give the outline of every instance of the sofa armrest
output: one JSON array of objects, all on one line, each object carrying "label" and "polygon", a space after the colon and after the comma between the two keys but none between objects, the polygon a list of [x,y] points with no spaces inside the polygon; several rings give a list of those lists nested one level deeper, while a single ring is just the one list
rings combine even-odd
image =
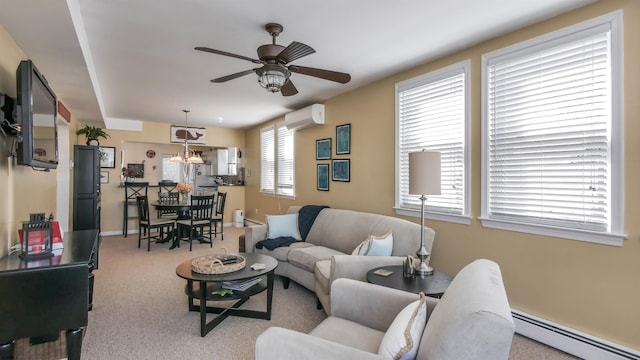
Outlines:
[{"label": "sofa armrest", "polygon": [[258,241],[265,240],[267,235],[267,231],[268,229],[266,224],[261,225],[254,225],[245,227],[245,251],[252,254],[255,250],[255,245]]},{"label": "sofa armrest", "polygon": [[369,270],[377,267],[384,266],[403,265],[405,257],[391,256],[369,256],[347,255],[334,255],[332,257],[331,270],[329,282],[330,283],[339,278],[347,278],[366,282],[366,275]]},{"label": "sofa armrest", "polygon": [[269,360],[292,359],[300,360],[313,359],[349,359],[376,360],[385,359],[382,356],[326,340],[321,338],[287,329],[276,327],[270,327],[257,337],[255,349],[255,360]]},{"label": "sofa armrest", "polygon": [[367,327],[386,332],[389,327],[397,315],[405,306],[419,298],[418,294],[411,293],[355,280],[349,279],[338,279],[332,283],[331,294],[331,316],[356,322]]}]

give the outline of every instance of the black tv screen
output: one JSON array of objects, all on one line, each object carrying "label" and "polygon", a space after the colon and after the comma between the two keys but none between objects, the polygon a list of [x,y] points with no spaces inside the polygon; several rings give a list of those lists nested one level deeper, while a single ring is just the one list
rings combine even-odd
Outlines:
[{"label": "black tv screen", "polygon": [[44,77],[38,70],[31,60],[23,60],[17,70],[17,99],[19,123],[21,124],[22,140],[18,145],[18,164],[47,169],[56,169],[58,162],[58,145],[56,120],[57,114],[57,98]]}]

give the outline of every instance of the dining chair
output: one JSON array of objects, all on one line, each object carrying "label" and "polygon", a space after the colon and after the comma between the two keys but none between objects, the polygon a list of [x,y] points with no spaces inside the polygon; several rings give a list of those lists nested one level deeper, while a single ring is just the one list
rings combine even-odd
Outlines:
[{"label": "dining chair", "polygon": [[[185,240],[189,241],[190,251],[192,250],[192,244],[194,239],[206,239],[200,242],[209,242],[211,247],[213,246],[212,227],[212,221],[214,209],[214,195],[192,195],[191,198],[189,213],[189,219],[179,220],[177,222],[179,228],[178,232],[183,237],[179,240]],[[205,228],[208,228],[208,239],[205,235]]]},{"label": "dining chair", "polygon": [[123,234],[126,238],[128,234],[128,223],[130,219],[136,219],[138,216],[129,216],[129,206],[136,206],[136,200],[138,196],[147,196],[147,192],[149,184],[148,182],[125,182],[124,186],[125,194],[123,213]]},{"label": "dining chair", "polygon": [[[147,241],[147,251],[150,251],[150,247],[151,239],[155,239],[159,241],[164,241],[165,234],[163,229],[167,228],[167,236],[173,237],[176,224],[175,220],[171,219],[150,219],[149,202],[147,196],[137,196],[136,201],[138,212],[139,225],[138,240],[138,248],[140,248],[142,239],[143,229],[145,230],[145,234]],[[152,235],[151,232],[154,228],[158,230],[158,235]]]},{"label": "dining chair", "polygon": [[169,181],[163,180],[158,183],[159,188],[159,192],[177,192],[176,188],[178,183],[174,181]]},{"label": "dining chair", "polygon": [[[166,192],[158,191],[158,202],[160,205],[164,205],[179,204],[179,192],[175,191],[173,192]],[[162,219],[177,219],[178,215],[175,210],[159,209],[157,211],[157,218]]]},{"label": "dining chair", "polygon": [[[217,235],[220,234],[222,242],[224,239],[224,215],[225,205],[227,193],[225,192],[218,192],[216,205],[215,208],[215,213],[212,218],[212,222],[214,226],[213,234],[217,239]],[[217,231],[218,223],[220,223],[221,230]]]}]

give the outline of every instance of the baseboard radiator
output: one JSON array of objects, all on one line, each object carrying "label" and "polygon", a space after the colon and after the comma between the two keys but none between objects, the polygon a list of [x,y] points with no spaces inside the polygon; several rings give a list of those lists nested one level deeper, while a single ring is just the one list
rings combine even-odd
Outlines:
[{"label": "baseboard radiator", "polygon": [[635,351],[593,336],[577,331],[519,311],[513,310],[512,313],[516,327],[516,332],[519,334],[555,348],[578,357],[585,359],[609,360],[636,359],[640,359],[640,353]]}]

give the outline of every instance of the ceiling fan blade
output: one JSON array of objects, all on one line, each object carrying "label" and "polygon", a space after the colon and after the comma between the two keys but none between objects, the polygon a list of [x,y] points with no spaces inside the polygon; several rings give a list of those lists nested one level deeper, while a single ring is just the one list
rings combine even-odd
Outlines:
[{"label": "ceiling fan blade", "polygon": [[351,78],[350,74],[315,68],[300,66],[296,65],[292,65],[287,68],[292,72],[293,72],[324,79],[344,84],[350,82]]},{"label": "ceiling fan blade", "polygon": [[240,59],[245,60],[258,64],[264,63],[260,60],[251,58],[244,56],[231,53],[206,47],[195,47],[195,50],[197,50],[211,53],[226,56],[232,57]]},{"label": "ceiling fan blade", "polygon": [[293,82],[289,79],[287,79],[287,80],[283,86],[281,87],[280,91],[283,96],[291,96],[297,94],[298,92],[297,88],[294,86]]},{"label": "ceiling fan blade", "polygon": [[303,57],[311,54],[316,53],[314,49],[307,45],[299,42],[294,41],[277,55],[276,59],[282,61],[286,64]]},{"label": "ceiling fan blade", "polygon": [[255,71],[255,69],[249,69],[251,70],[247,70],[240,72],[224,76],[219,78],[213,79],[212,78],[211,82],[216,83],[221,83],[240,77],[251,73]]}]

